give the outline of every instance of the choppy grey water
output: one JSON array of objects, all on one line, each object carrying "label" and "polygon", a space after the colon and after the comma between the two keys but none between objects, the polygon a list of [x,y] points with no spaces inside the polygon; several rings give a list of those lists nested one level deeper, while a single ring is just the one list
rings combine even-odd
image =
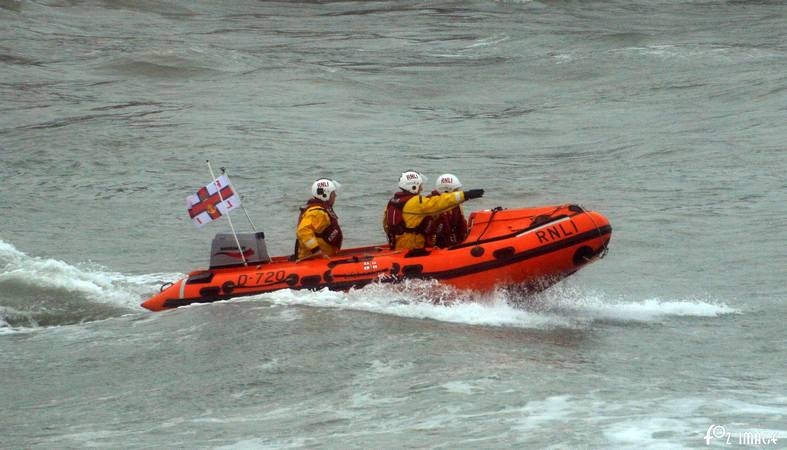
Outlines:
[{"label": "choppy grey water", "polygon": [[[711,430],[713,447],[731,447],[744,432],[783,439],[764,448],[783,447],[787,439],[785,292],[787,260],[787,5],[781,1],[663,1],[423,2],[419,1],[259,2],[0,0],[0,266],[0,448],[108,447],[113,448],[492,448],[521,447],[660,448],[703,447]],[[315,178],[329,175],[344,183],[337,207],[350,246],[382,241],[381,211],[402,169],[456,173],[468,188],[486,188],[486,197],[467,204],[468,210],[576,202],[609,216],[615,231],[608,257],[517,308],[505,294],[447,307],[423,301],[424,286],[369,288],[348,293],[289,292],[152,314],[137,306],[163,283],[206,264],[209,240],[226,222],[196,230],[186,216],[184,197],[209,180],[204,160],[228,167],[254,221],[266,231],[272,254],[289,253],[297,212]]]}]

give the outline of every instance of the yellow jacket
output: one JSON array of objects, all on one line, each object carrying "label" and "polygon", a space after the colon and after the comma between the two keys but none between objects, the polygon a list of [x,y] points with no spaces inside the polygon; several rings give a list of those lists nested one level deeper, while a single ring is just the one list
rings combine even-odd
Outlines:
[{"label": "yellow jacket", "polygon": [[302,215],[296,230],[296,236],[298,243],[297,259],[301,259],[305,257],[313,254],[313,250],[318,247],[326,256],[333,256],[337,253],[339,249],[332,246],[323,239],[317,235],[325,231],[331,223],[331,219],[328,213],[318,205],[314,205],[307,208]]},{"label": "yellow jacket", "polygon": [[[435,216],[452,209],[464,201],[464,193],[463,191],[445,193],[430,197],[426,197],[419,195],[412,197],[404,206],[402,210],[402,216],[406,228],[416,228],[427,216]],[[418,233],[406,232],[396,236],[396,250],[407,249],[424,248],[425,244],[425,235]],[[384,216],[383,221],[384,228],[388,228]]]}]

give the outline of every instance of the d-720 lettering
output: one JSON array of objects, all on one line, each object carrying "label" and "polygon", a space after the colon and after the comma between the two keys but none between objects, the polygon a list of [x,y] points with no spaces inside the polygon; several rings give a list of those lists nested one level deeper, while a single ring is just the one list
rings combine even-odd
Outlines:
[{"label": "d-720 lettering", "polygon": [[[242,274],[238,276],[237,285],[238,287],[268,285],[276,284],[284,281],[287,275],[284,270],[278,270],[280,271],[258,272],[251,275]],[[249,282],[251,279],[251,285]]]}]

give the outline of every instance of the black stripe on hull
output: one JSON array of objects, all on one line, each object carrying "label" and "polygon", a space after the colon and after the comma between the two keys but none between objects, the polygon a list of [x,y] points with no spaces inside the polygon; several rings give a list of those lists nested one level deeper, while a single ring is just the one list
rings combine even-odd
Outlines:
[{"label": "black stripe on hull", "polygon": [[611,233],[611,226],[605,226],[598,229],[583,233],[569,238],[515,254],[508,258],[499,260],[493,260],[446,271],[426,273],[422,275],[424,278],[445,279],[455,278],[461,276],[469,275],[510,265],[558,251]]},{"label": "black stripe on hull", "polygon": [[[212,297],[203,297],[165,300],[163,306],[167,308],[175,308],[195,303],[209,303],[241,297],[265,294],[285,289],[298,290],[318,290],[327,287],[331,290],[340,291],[348,290],[352,288],[360,288],[379,280],[377,279],[367,279],[363,280],[358,280],[343,282],[316,284],[312,286],[303,286],[283,287],[274,289],[234,294],[235,295],[224,295]],[[400,279],[384,279],[378,281],[387,282],[394,282],[403,281]]]},{"label": "black stripe on hull", "polygon": [[438,272],[431,272],[421,273],[415,276],[375,278],[363,279],[343,282],[323,283],[310,286],[290,286],[273,289],[203,298],[167,299],[162,306],[169,308],[174,308],[195,303],[208,303],[240,297],[264,294],[284,289],[301,290],[305,289],[312,290],[318,290],[326,287],[331,290],[342,291],[352,288],[361,288],[373,282],[394,283],[403,281],[407,279],[430,279],[445,280],[499,268],[514,264],[568,248],[596,238],[601,238],[611,233],[611,226],[607,225],[594,230],[590,231],[559,241],[555,242],[533,249],[523,251],[505,259],[488,261],[455,269]]}]

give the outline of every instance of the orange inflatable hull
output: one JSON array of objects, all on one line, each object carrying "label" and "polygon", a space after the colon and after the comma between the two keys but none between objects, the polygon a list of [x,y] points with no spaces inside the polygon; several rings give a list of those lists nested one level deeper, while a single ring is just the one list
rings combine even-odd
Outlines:
[{"label": "orange inflatable hull", "polygon": [[197,303],[206,303],[286,289],[318,289],[345,290],[362,287],[373,282],[394,283],[409,279],[432,279],[463,290],[488,291],[504,286],[516,286],[532,292],[544,289],[605,254],[611,235],[611,227],[608,220],[600,214],[574,205],[562,205],[533,208],[484,210],[472,213],[468,219],[470,231],[465,242],[446,249],[430,249],[415,251],[392,251],[387,245],[344,250],[332,259],[315,259],[296,262],[287,257],[274,257],[269,263],[195,271],[179,281],[163,286],[160,293],[142,303],[142,307],[156,311]]}]

